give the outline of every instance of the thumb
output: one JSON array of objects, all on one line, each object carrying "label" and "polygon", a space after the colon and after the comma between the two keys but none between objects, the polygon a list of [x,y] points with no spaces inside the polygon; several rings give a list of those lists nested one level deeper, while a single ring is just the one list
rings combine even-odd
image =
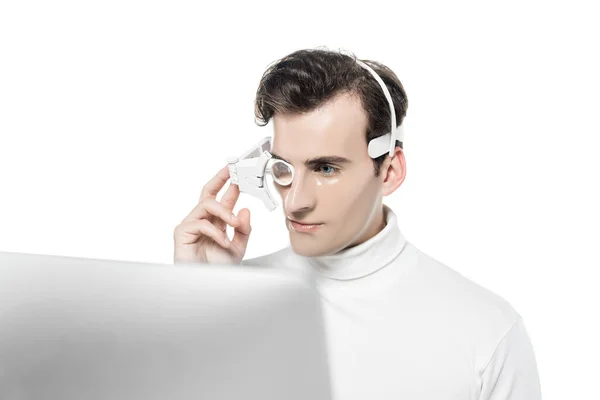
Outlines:
[{"label": "thumb", "polygon": [[251,231],[252,230],[250,222],[250,209],[244,208],[239,211],[238,216],[240,221],[240,225],[234,229],[234,235],[232,239],[232,243],[241,251],[241,257],[245,253]]}]

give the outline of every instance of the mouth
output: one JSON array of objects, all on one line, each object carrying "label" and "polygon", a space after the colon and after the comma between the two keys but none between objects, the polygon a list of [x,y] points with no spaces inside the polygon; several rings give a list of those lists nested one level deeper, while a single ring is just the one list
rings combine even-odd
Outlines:
[{"label": "mouth", "polygon": [[304,222],[302,223],[294,220],[288,219],[289,224],[292,229],[297,232],[305,232],[303,233],[313,232],[319,229],[323,224],[324,223]]}]

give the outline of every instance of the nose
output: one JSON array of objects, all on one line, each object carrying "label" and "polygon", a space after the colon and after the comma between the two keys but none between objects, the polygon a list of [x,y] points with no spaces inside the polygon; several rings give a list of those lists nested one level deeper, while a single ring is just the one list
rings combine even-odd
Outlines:
[{"label": "nose", "polygon": [[315,207],[316,199],[314,188],[315,184],[314,182],[310,182],[310,174],[307,175],[303,173],[296,173],[292,182],[288,188],[285,198],[285,207],[288,213],[293,214],[301,213],[309,211]]}]

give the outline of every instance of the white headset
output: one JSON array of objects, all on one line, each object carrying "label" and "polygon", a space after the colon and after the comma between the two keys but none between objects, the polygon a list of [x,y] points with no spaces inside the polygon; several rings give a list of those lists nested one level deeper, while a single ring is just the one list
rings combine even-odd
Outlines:
[{"label": "white headset", "polygon": [[403,142],[404,137],[403,124],[397,127],[396,126],[396,116],[392,98],[387,87],[381,78],[373,69],[363,62],[359,60],[356,60],[357,64],[369,71],[379,84],[381,87],[388,102],[391,115],[391,127],[389,132],[382,136],[371,140],[368,145],[368,153],[371,158],[376,158],[384,154],[388,151],[388,142],[389,144],[389,156],[392,157],[394,153],[396,140]]}]

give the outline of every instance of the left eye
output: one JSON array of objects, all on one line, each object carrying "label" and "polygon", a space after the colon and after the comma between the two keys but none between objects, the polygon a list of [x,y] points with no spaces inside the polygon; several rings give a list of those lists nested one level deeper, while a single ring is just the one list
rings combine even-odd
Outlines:
[{"label": "left eye", "polygon": [[330,165],[321,165],[318,170],[326,175],[329,175],[335,172],[336,170],[336,168]]}]

